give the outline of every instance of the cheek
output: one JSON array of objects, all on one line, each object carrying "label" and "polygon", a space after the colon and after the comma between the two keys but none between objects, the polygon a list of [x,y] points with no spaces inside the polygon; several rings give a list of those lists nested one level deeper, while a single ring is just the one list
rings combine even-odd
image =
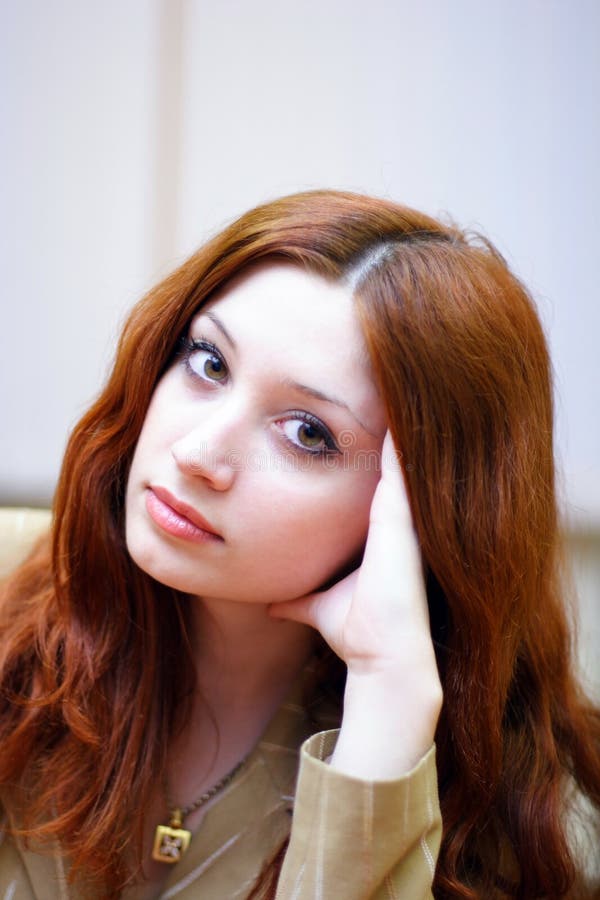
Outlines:
[{"label": "cheek", "polygon": [[164,416],[160,417],[156,402],[157,389],[153,397],[136,444],[127,478],[125,511],[126,515],[126,525],[128,525],[132,514],[140,513],[144,516],[141,498],[147,479],[155,470],[157,465],[163,461],[170,445],[166,431]]},{"label": "cheek", "polygon": [[163,396],[167,394],[168,383],[163,379],[156,388],[147,412],[135,449],[130,470],[130,478],[139,471],[141,475],[149,473],[144,471],[147,465],[162,459],[162,455],[169,450],[173,443],[179,436],[177,428],[177,416],[173,413],[174,404],[163,401]]},{"label": "cheek", "polygon": [[318,517],[315,524],[313,540],[318,548],[321,544],[326,549],[334,569],[344,565],[363,550],[368,531],[370,508],[378,477],[370,478],[355,479],[335,492],[329,503]]},{"label": "cheek", "polygon": [[280,492],[277,501],[259,511],[255,506],[253,515],[257,545],[257,555],[269,570],[274,583],[278,582],[288,595],[300,595],[314,590],[345,570],[362,552],[367,535],[371,501],[378,479],[378,474],[366,473],[352,477],[355,473],[349,473],[348,479],[337,479],[327,486],[327,491],[305,490]]}]

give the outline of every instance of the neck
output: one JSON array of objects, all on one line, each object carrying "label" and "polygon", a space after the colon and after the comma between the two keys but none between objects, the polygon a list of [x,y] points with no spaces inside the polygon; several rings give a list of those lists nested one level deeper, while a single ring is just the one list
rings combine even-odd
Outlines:
[{"label": "neck", "polygon": [[246,704],[256,697],[270,695],[275,699],[286,691],[311,654],[315,641],[315,632],[307,626],[295,622],[269,617],[266,604],[217,600],[209,598],[198,598],[194,610],[194,644],[197,648],[196,661],[198,684],[203,694],[223,702],[233,701]]},{"label": "neck", "polygon": [[[313,651],[316,632],[301,624],[270,618],[265,604],[236,603],[190,596],[194,632],[191,637],[194,646],[197,687],[183,726],[170,742],[168,781],[170,796],[181,804],[186,805],[220,780],[251,752]],[[194,828],[202,818],[208,804],[186,818],[187,827]]]}]

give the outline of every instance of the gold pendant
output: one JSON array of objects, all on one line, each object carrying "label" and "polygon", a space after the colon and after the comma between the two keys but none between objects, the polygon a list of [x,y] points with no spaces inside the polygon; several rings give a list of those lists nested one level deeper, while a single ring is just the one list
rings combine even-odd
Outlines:
[{"label": "gold pendant", "polygon": [[172,864],[177,863],[188,849],[191,839],[191,832],[182,828],[181,810],[175,809],[171,816],[171,820],[168,826],[160,825],[156,828],[152,857],[155,861]]}]

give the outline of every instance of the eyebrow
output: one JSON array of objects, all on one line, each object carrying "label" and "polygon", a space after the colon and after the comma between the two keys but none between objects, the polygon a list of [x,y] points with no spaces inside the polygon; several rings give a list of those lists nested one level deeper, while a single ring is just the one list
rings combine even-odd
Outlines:
[{"label": "eyebrow", "polygon": [[203,315],[209,318],[229,343],[234,350],[237,350],[237,344],[228,331],[223,323],[214,313],[209,310],[203,311]]},{"label": "eyebrow", "polygon": [[[289,378],[283,378],[281,381],[282,386],[302,393],[309,397],[333,404],[346,410],[364,430],[373,437],[378,437],[374,433],[367,428],[352,410],[345,401],[335,397],[329,396],[320,391]],[[222,334],[234,350],[237,350],[237,344],[219,317],[209,310],[205,310],[202,314],[208,318]]]}]

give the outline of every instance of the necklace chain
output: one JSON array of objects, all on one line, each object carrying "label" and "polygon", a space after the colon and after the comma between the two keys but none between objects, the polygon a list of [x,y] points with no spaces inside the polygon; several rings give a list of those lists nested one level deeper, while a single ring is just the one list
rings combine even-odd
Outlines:
[{"label": "necklace chain", "polygon": [[235,766],[210,788],[203,793],[199,798],[189,805],[182,807],[177,807],[171,800],[166,790],[168,808],[172,811],[178,811],[180,819],[183,822],[185,818],[193,812],[201,807],[210,799],[227,786],[232,780],[247,760],[249,756],[245,756],[242,760],[238,762]]},{"label": "necklace chain", "polygon": [[167,779],[165,772],[163,785],[165,797],[169,811],[169,825],[158,825],[156,828],[152,853],[152,859],[158,862],[172,864],[177,863],[187,851],[192,837],[191,832],[183,827],[183,821],[192,812],[203,806],[206,802],[229,784],[237,773],[246,762],[249,754],[239,762],[229,772],[191,804],[181,808],[173,805],[169,796]]}]

